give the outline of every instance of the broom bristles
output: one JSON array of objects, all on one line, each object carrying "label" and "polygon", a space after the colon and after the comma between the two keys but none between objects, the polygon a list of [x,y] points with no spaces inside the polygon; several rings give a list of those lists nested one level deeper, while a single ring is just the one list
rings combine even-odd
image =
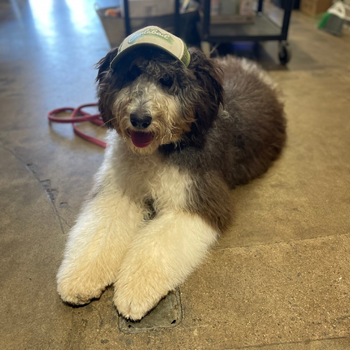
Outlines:
[{"label": "broom bristles", "polygon": [[333,14],[330,14],[330,16],[328,20],[322,29],[332,34],[337,36],[341,36],[342,35],[343,27],[344,20],[337,16]]},{"label": "broom bristles", "polygon": [[331,14],[327,12],[325,13],[324,13],[318,26],[319,29],[322,29],[328,21],[330,16],[331,16]]},{"label": "broom bristles", "polygon": [[326,31],[334,35],[341,36],[342,34],[343,26],[345,15],[345,10],[344,6],[342,2],[338,1],[327,10],[327,13],[324,14],[318,26],[318,28]]}]

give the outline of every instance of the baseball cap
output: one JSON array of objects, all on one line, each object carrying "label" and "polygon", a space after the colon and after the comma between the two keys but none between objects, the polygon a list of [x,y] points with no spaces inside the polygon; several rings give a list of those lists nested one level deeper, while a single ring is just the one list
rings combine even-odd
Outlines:
[{"label": "baseball cap", "polygon": [[118,52],[109,66],[113,69],[117,63],[122,57],[135,48],[142,46],[150,46],[157,47],[167,52],[174,57],[183,63],[187,67],[190,62],[190,54],[185,43],[181,39],[174,35],[156,26],[148,26],[137,31],[125,38],[118,48]]}]

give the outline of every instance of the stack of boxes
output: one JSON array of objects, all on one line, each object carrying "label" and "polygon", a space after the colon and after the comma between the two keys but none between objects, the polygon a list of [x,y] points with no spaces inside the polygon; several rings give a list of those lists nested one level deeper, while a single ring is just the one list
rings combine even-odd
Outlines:
[{"label": "stack of boxes", "polygon": [[228,23],[245,23],[254,22],[255,17],[254,4],[253,0],[211,0],[211,24]]},{"label": "stack of boxes", "polygon": [[300,10],[304,13],[310,16],[314,16],[320,13],[323,13],[327,11],[330,6],[331,8],[332,2],[332,0],[301,0]]}]

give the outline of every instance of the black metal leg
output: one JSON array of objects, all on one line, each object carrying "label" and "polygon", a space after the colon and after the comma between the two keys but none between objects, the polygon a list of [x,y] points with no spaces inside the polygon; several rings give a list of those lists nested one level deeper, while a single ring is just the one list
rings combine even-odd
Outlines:
[{"label": "black metal leg", "polygon": [[258,8],[257,12],[259,13],[262,12],[263,8],[263,0],[259,0],[258,3]]},{"label": "black metal leg", "polygon": [[130,20],[129,11],[128,0],[123,0],[124,6],[125,25],[125,29],[126,35],[127,36],[131,34],[131,29]]},{"label": "black metal leg", "polygon": [[285,9],[281,33],[283,40],[287,40],[289,24],[292,10],[293,4],[293,0],[287,0],[285,5]]},{"label": "black metal leg", "polygon": [[210,0],[204,0],[204,15],[202,33],[202,40],[206,41],[209,37],[210,31]]},{"label": "black metal leg", "polygon": [[180,35],[180,15],[179,11],[180,5],[180,0],[175,0],[175,35],[179,37]]}]

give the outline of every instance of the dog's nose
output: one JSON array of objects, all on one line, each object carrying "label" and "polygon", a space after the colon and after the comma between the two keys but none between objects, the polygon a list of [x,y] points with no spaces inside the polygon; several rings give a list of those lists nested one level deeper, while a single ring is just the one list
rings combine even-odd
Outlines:
[{"label": "dog's nose", "polygon": [[145,129],[151,124],[152,118],[151,116],[147,115],[143,115],[135,113],[131,113],[130,116],[130,121],[133,126],[138,129]]}]

